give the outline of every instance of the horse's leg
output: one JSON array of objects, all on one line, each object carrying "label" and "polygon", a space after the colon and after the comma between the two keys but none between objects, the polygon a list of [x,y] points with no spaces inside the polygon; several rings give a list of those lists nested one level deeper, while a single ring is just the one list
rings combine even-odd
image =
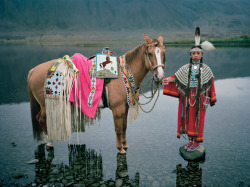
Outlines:
[{"label": "horse's leg", "polygon": [[128,110],[128,106],[127,106],[125,111],[125,115],[123,120],[122,135],[122,140],[123,148],[125,148],[125,149],[129,147],[127,143],[126,137],[127,123]]},{"label": "horse's leg", "polygon": [[127,152],[123,149],[122,142],[122,137],[124,137],[123,135],[124,129],[123,131],[124,127],[124,120],[126,116],[125,113],[125,107],[123,106],[118,106],[120,107],[117,106],[115,110],[112,110],[113,114],[114,121],[115,125],[116,139],[116,145],[117,149],[121,152],[119,153],[123,154]]},{"label": "horse's leg", "polygon": [[46,122],[46,111],[45,107],[42,107],[42,108],[38,115],[36,116],[37,120],[39,123],[47,138],[47,140],[46,149],[49,150],[53,149],[54,145],[53,146],[53,142],[48,136],[48,134]]},{"label": "horse's leg", "polygon": [[35,117],[35,118],[41,128],[46,135],[48,134],[47,130],[46,119],[46,110],[45,106],[44,89],[44,85],[45,77],[47,73],[48,70],[54,62],[56,60],[53,60],[46,62],[37,66],[30,71],[28,75],[28,89],[30,94],[31,100],[31,106],[34,99],[40,106],[40,110],[38,114],[38,109],[35,113],[33,112],[32,114],[37,117]]},{"label": "horse's leg", "polygon": [[42,107],[40,111],[36,117],[36,118],[42,129],[47,136],[48,133],[47,132],[46,117],[46,111],[45,107]]}]

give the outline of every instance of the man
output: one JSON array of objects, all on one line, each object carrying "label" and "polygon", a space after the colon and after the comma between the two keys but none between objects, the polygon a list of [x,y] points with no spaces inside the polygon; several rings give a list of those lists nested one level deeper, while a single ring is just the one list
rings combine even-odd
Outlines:
[{"label": "man", "polygon": [[203,48],[207,50],[213,50],[215,49],[210,42],[206,41],[200,44],[200,30],[197,26],[195,34],[195,45],[191,48],[190,53],[190,63],[183,66],[173,75],[163,80],[164,89],[163,90],[163,94],[173,96],[179,98],[178,117],[177,133],[177,137],[180,138],[181,134],[188,134],[189,142],[183,147],[188,151],[192,151],[196,150],[199,145],[203,142],[204,126],[206,109],[209,103],[212,107],[216,101],[216,96],[214,84],[214,77],[212,72],[210,68],[205,64],[203,64]]}]

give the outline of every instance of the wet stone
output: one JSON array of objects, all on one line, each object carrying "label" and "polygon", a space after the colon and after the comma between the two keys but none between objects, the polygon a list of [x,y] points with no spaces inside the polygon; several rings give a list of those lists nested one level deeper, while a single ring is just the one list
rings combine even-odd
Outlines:
[{"label": "wet stone", "polygon": [[128,176],[128,172],[119,172],[118,175],[119,177],[123,178],[127,176]]},{"label": "wet stone", "polygon": [[55,168],[52,172],[53,175],[58,175],[60,172],[60,170],[56,168],[56,170]]},{"label": "wet stone", "polygon": [[122,186],[123,182],[123,180],[121,179],[117,179],[115,185],[117,187],[118,187]]},{"label": "wet stone", "polygon": [[111,180],[108,184],[109,187],[115,186],[115,183],[112,181]]},{"label": "wet stone", "polygon": [[179,148],[180,154],[185,160],[190,161],[197,160],[201,159],[205,157],[205,147],[202,145],[198,146],[198,148],[194,151],[188,151],[184,149],[184,144],[183,146]]},{"label": "wet stone", "polygon": [[62,182],[64,185],[68,183],[69,182],[65,179],[63,179]]},{"label": "wet stone", "polygon": [[21,173],[15,173],[11,176],[16,179],[23,178],[25,175]]},{"label": "wet stone", "polygon": [[72,176],[66,176],[65,179],[67,180],[71,180],[75,178]]},{"label": "wet stone", "polygon": [[92,184],[91,187],[96,187],[100,186],[99,183],[94,183],[96,184]]},{"label": "wet stone", "polygon": [[85,185],[83,184],[75,184],[72,186],[77,187],[85,187]]},{"label": "wet stone", "polygon": [[100,187],[107,187],[107,185],[105,184],[101,184]]}]

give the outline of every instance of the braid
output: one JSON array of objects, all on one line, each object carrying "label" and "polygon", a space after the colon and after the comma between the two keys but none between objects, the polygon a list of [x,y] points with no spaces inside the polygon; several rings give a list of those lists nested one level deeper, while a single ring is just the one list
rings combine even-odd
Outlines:
[{"label": "braid", "polygon": [[[189,104],[190,90],[190,83],[191,71],[192,63],[192,59],[190,58],[189,66],[188,77],[188,82],[186,92],[186,111],[185,118],[186,116],[186,121],[185,125],[188,125],[189,109],[189,106],[190,102]],[[186,130],[188,129],[186,128],[185,128]]]},{"label": "braid", "polygon": [[196,117],[198,116],[200,109],[200,100],[201,86],[201,73],[202,59],[200,60],[200,64],[197,77],[198,79],[197,89],[196,98]]}]

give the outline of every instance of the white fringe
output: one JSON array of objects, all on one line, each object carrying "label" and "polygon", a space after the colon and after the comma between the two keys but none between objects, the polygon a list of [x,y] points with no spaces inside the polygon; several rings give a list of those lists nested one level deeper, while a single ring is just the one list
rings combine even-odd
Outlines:
[{"label": "white fringe", "polygon": [[[78,85],[78,74],[74,73],[68,66],[65,62],[62,62],[57,69],[57,72],[61,72],[61,78],[62,76],[61,83],[63,85],[60,89],[60,96],[54,97],[55,96],[49,97],[47,94],[46,97],[45,101],[46,107],[46,118],[48,134],[48,139],[52,141],[63,141],[71,139],[72,129],[72,124],[73,119],[72,118],[71,104],[72,103],[68,102],[70,92],[73,86],[73,82],[75,85],[76,89]],[[76,127],[75,129],[79,130],[78,125],[79,125],[78,121],[73,121],[77,123],[73,123]],[[73,114],[73,115],[77,115],[73,118],[77,120],[78,112]],[[75,97],[76,99],[76,94]]]},{"label": "white fringe", "polygon": [[[96,114],[94,119],[88,117],[81,113],[81,101],[78,102],[77,93],[77,89],[81,90],[81,86],[78,73],[73,72],[64,61],[57,68],[57,72],[61,72],[62,76],[62,84],[60,92],[60,96],[55,96],[45,95],[46,113],[46,118],[48,134],[48,141],[62,141],[71,140],[72,134],[73,132],[77,132],[77,139],[79,143],[78,132],[85,132],[85,124],[94,124],[95,119],[101,120],[101,113],[100,109],[97,109]],[[75,105],[74,107],[69,101],[69,95],[72,89],[75,83],[75,93],[74,97]],[[79,92],[79,97],[81,96],[81,92]]]},{"label": "white fringe", "polygon": [[129,106],[129,124],[133,123],[131,122],[136,120],[137,120],[137,119],[139,115],[139,105],[137,104],[134,106]]},{"label": "white fringe", "polygon": [[56,97],[48,97],[45,99],[46,109],[46,118],[48,133],[48,139],[52,141],[63,141],[67,140],[71,138],[72,131],[70,130],[72,129],[71,124],[72,119],[71,118],[71,104],[72,103],[68,102],[70,91],[72,88],[73,82],[77,83],[78,75],[73,73],[65,62],[62,62],[60,66],[57,69],[58,72],[61,72],[61,78],[62,76],[61,83],[62,85],[60,89],[60,96]]}]

